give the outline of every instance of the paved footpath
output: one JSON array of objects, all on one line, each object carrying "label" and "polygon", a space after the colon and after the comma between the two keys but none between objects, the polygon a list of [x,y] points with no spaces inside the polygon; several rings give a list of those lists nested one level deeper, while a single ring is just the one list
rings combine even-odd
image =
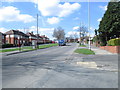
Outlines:
[{"label": "paved footpath", "polygon": [[[91,50],[95,52],[96,55],[115,55],[115,53],[112,53],[105,50],[101,49],[98,47],[91,45]],[[87,47],[78,47],[81,48],[88,48],[88,44],[87,46],[86,44]]]},{"label": "paved footpath", "polygon": [[96,55],[105,55],[103,54],[107,55],[111,55],[116,53],[112,53],[105,50],[98,48],[100,47],[91,46],[91,50],[93,50],[94,51]]}]

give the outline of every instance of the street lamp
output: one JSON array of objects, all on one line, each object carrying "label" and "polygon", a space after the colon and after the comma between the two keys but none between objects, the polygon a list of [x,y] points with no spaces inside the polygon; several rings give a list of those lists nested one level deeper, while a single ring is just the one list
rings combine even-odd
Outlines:
[{"label": "street lamp", "polygon": [[79,44],[81,45],[81,37],[82,31],[81,33],[82,30],[82,26],[80,22],[79,34],[80,35],[79,39],[80,38]]},{"label": "street lamp", "polygon": [[90,51],[91,50],[91,46],[90,39],[90,0],[88,0],[88,26],[89,38],[89,44],[88,42],[89,46]]},{"label": "street lamp", "polygon": [[91,51],[91,42],[90,33],[89,36],[89,48]]}]

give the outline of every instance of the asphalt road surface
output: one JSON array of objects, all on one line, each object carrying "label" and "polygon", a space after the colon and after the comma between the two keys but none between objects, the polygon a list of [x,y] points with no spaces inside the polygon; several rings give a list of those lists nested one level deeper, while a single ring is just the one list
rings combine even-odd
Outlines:
[{"label": "asphalt road surface", "polygon": [[58,46],[45,49],[41,49],[34,51],[26,52],[12,55],[4,56],[6,55],[3,56],[2,65],[2,83],[3,83],[2,87],[5,88],[117,88],[118,86],[118,56],[116,55],[87,55],[76,54],[73,52],[78,46],[79,45],[72,43],[74,44],[69,44],[66,46]]}]

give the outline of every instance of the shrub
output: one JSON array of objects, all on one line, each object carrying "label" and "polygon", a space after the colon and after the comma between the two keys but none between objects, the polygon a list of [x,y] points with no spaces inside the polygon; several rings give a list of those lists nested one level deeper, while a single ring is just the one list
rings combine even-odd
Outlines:
[{"label": "shrub", "polygon": [[13,47],[13,44],[5,44],[1,46],[3,47],[1,48],[6,48]]},{"label": "shrub", "polygon": [[107,42],[108,46],[120,46],[120,38],[115,38],[117,39],[112,39]]}]

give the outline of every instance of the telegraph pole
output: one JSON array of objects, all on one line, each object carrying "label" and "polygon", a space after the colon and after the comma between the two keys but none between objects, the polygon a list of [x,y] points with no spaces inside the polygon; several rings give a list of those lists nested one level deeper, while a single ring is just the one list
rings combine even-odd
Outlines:
[{"label": "telegraph pole", "polygon": [[37,48],[39,48],[38,43],[39,38],[38,33],[38,13],[37,16]]},{"label": "telegraph pole", "polygon": [[[39,37],[38,32],[39,34],[38,29],[38,22],[39,24],[38,19],[39,15],[38,17],[38,10],[37,12],[37,48],[39,48],[38,41],[39,41]],[[38,0],[37,1],[37,11],[38,9]]]},{"label": "telegraph pole", "polygon": [[88,0],[88,26],[89,38],[89,44],[88,42],[89,46],[90,51],[91,50],[91,46],[90,37],[90,0]]}]

